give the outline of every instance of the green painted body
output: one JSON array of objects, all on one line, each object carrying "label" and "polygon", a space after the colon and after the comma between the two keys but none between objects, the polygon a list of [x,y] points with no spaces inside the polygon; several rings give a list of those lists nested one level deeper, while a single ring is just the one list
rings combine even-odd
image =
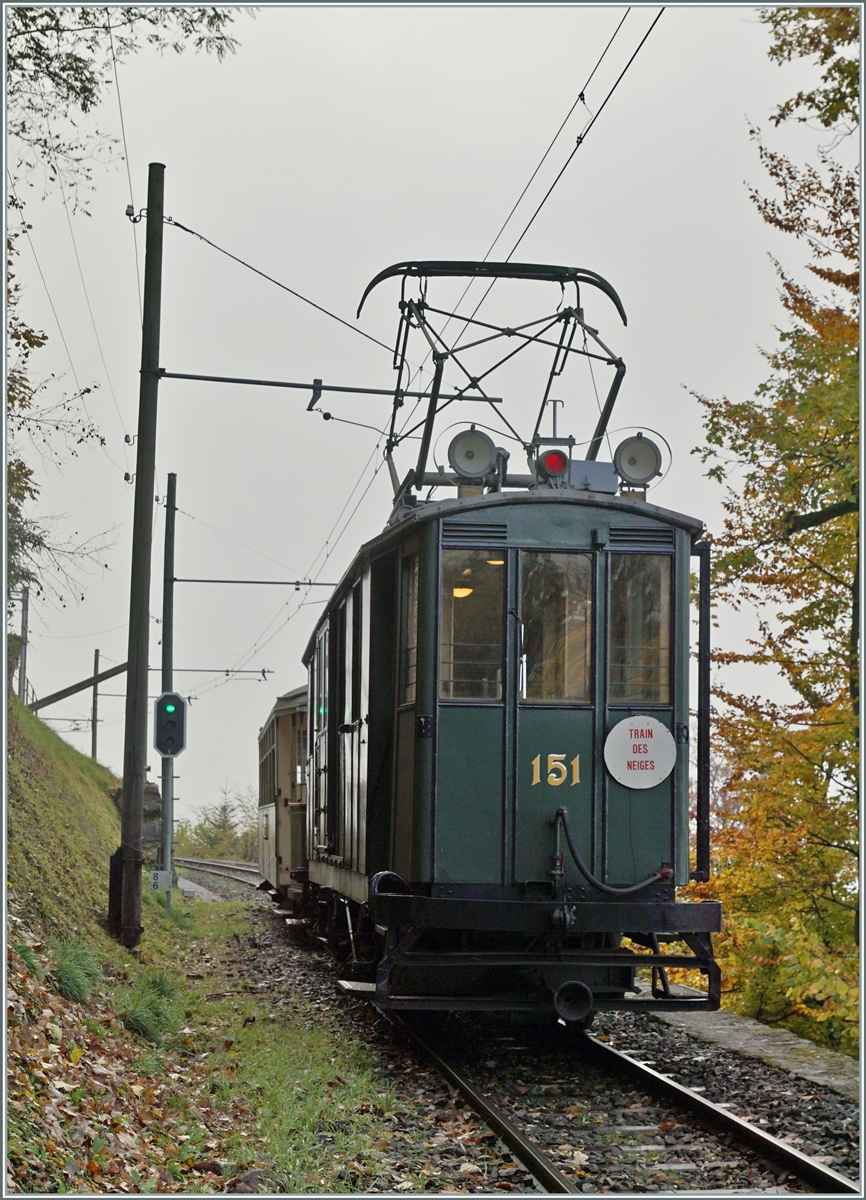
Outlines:
[{"label": "green painted body", "polygon": [[[552,820],[558,808],[566,806],[577,847],[588,869],[607,884],[630,885],[671,864],[676,885],[688,882],[688,744],[681,734],[689,725],[688,671],[690,644],[689,592],[690,548],[703,527],[697,521],[635,500],[581,493],[495,495],[428,505],[365,547],[346,576],[347,585],[372,573],[371,613],[381,601],[398,614],[390,626],[395,644],[383,647],[384,627],[373,618],[369,657],[369,731],[371,762],[362,803],[368,840],[364,874],[387,868],[435,895],[457,885],[473,885],[492,897],[523,893],[526,884],[549,884],[556,867],[556,833]],[[581,552],[591,558],[593,607],[591,685],[587,703],[531,703],[519,700],[519,629],[521,551]],[[502,700],[457,700],[440,698],[439,606],[443,537],[454,548],[488,549],[504,561]],[[648,705],[611,703],[608,605],[612,558],[622,553],[666,555],[671,562],[670,689],[668,702]],[[616,782],[604,766],[604,738],[618,722],[642,714],[654,717],[675,734],[677,762],[667,780],[639,791]],[[417,667],[412,702],[400,704],[400,560],[409,544],[418,556]],[[565,879],[576,899],[590,891],[563,842]],[[357,865],[331,858],[330,863],[352,871]],[[551,754],[564,766],[547,769]],[[314,854],[309,877],[317,879]]]}]

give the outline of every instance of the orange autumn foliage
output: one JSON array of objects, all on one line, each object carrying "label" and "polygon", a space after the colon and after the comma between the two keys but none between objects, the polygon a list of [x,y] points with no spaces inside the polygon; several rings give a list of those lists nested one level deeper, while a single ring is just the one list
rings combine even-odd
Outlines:
[{"label": "orange autumn foliage", "polygon": [[[753,398],[739,401],[698,398],[704,407],[705,444],[698,449],[712,479],[728,482],[723,529],[714,535],[714,604],[757,610],[759,631],[743,652],[723,651],[714,655],[718,665],[755,664],[767,671],[767,692],[788,692],[787,701],[737,693],[722,683],[715,690],[714,731],[717,783],[714,807],[714,880],[695,890],[724,900],[727,918],[719,949],[726,978],[726,1005],[787,1027],[838,1049],[856,1054],[859,994],[857,985],[859,676],[859,179],[823,151],[816,166],[799,167],[760,144],[760,157],[778,191],[771,200],[752,193],[764,221],[806,242],[814,257],[809,269],[832,293],[820,299],[782,272],[781,299],[789,320],[775,351],[765,354],[773,374]],[[781,106],[775,120],[811,115],[829,129],[842,119],[857,121],[850,95],[858,75],[844,49],[857,41],[860,15],[856,9],[778,8],[760,14],[774,32],[771,56],[781,62],[801,54],[818,56],[825,86]]]}]

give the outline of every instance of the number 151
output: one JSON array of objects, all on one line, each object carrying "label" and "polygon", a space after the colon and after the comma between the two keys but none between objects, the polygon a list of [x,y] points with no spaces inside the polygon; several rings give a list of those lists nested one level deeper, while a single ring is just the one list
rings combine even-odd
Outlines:
[{"label": "number 151", "polygon": [[[566,754],[548,754],[547,759],[547,783],[552,786],[559,786],[566,782],[568,775],[566,763]],[[541,783],[541,755],[537,755],[531,762],[532,770],[532,786]],[[580,782],[579,769],[579,754],[570,760],[571,772],[571,786],[575,786]]]}]

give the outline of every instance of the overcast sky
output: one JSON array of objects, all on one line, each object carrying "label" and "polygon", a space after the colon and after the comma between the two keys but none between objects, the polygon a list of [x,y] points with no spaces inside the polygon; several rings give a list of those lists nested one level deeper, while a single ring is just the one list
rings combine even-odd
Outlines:
[{"label": "overcast sky", "polygon": [[[235,20],[239,51],[221,64],[205,56],[142,53],[120,65],[120,91],[135,209],[145,206],[148,162],[165,163],[166,213],[350,322],[367,281],[388,264],[415,258],[481,259],[578,95],[626,9],[601,6],[353,6],[267,7]],[[822,137],[802,127],[772,128],[769,113],[817,75],[807,63],[777,67],[766,58],[770,35],[750,7],[699,5],[667,8],[527,235],[514,260],[582,266],[602,274],[618,290],[629,318],[626,329],[602,293],[584,292],[587,320],[628,365],[611,429],[657,429],[672,446],[673,463],[651,499],[720,527],[722,494],[690,452],[702,439],[697,393],[746,399],[769,372],[758,347],[773,348],[783,316],[771,254],[797,275],[807,259],[801,246],[766,227],[748,197],[748,184],[768,191],[749,126],[800,161],[812,156]],[[41,513],[56,514],[58,532],[93,538],[111,529],[99,567],[82,576],[78,600],[32,606],[28,675],[39,696],[89,675],[97,647],[103,668],[126,660],[133,493],[123,474],[134,473],[138,396],[140,326],[135,247],[143,269],[144,222],[134,228],[123,214],[130,197],[126,164],[96,168],[90,215],[68,218],[58,193],[25,192],[33,248],[21,240],[22,315],[51,338],[33,360],[34,376],[61,376],[52,393],[96,383],[86,406],[107,440],[56,469],[39,467]],[[390,487],[376,432],[306,413],[308,393],[166,380],[160,385],[156,496],[163,497],[169,470],[178,476],[177,576],[338,580],[360,544],[380,531],[390,513]],[[218,799],[220,787],[257,785],[257,734],[277,695],[305,682],[300,657],[322,605],[288,589],[177,585],[175,643],[176,687],[192,697],[187,750],[177,762],[179,815]],[[387,388],[393,384],[390,354],[177,229],[165,228],[161,364],[172,371]],[[635,6],[491,257],[504,258],[659,10]],[[560,430],[588,440],[598,414],[585,370],[562,378]],[[106,683],[100,700],[99,759],[122,770],[123,676]],[[358,324],[388,345],[395,336],[399,285],[392,281],[374,291]],[[75,746],[90,753],[89,692],[43,711]],[[390,408],[386,398],[330,396],[322,404],[336,416],[383,428]],[[545,378],[527,373],[509,379],[505,413],[525,426]],[[160,616],[164,511],[155,504],[152,615]],[[519,285],[507,284],[491,300],[490,314],[527,310]],[[118,96],[112,88],[96,117],[103,128],[120,136]],[[533,285],[533,313],[553,311],[561,298],[556,285]],[[747,628],[723,621],[717,638],[731,645]],[[415,459],[417,442],[396,453],[401,477]],[[485,419],[468,404],[440,423]],[[160,666],[160,625],[152,620],[151,664]],[[431,287],[431,301],[455,299],[453,286]],[[266,677],[224,675],[236,667],[274,672]],[[151,751],[151,778],[159,778],[159,757]]]}]

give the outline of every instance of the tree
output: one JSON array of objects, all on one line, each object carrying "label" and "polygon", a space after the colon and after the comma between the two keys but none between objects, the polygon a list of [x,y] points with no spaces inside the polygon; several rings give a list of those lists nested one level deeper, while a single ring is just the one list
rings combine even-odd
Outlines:
[{"label": "tree", "polygon": [[27,176],[41,166],[49,183],[63,181],[73,190],[91,182],[94,162],[109,160],[118,140],[80,122],[98,107],[105,89],[113,84],[117,62],[145,46],[182,53],[189,45],[222,59],[238,45],[226,31],[237,8],[188,6],[98,7],[79,5],[11,6],[7,9],[7,125],[16,154],[16,177]]},{"label": "tree", "polygon": [[94,163],[111,159],[117,142],[87,121],[113,80],[118,61],[146,46],[180,53],[189,45],[222,58],[238,44],[226,31],[238,9],[194,6],[117,8],[59,5],[6,7],[7,123],[11,156],[9,208],[21,222],[7,237],[7,357],[9,364],[6,416],[10,442],[7,464],[7,613],[12,592],[25,585],[56,593],[73,592],[78,566],[104,549],[104,536],[83,542],[57,538],[50,519],[31,515],[40,490],[33,468],[26,460],[23,441],[45,458],[59,462],[85,444],[105,442],[80,405],[89,388],[57,398],[54,376],[33,384],[31,356],[48,341],[44,332],[33,329],[19,313],[20,293],[13,269],[18,237],[29,232],[18,190],[41,168],[47,186],[58,185],[86,212],[83,194],[91,184]]},{"label": "tree", "polygon": [[82,444],[104,441],[93,424],[78,413],[77,403],[90,389],[42,405],[38,402],[49,380],[34,386],[30,380],[29,357],[46,343],[46,334],[30,327],[19,315],[19,288],[13,268],[17,240],[29,227],[7,234],[7,461],[7,614],[13,594],[23,586],[35,588],[38,595],[45,587],[63,601],[63,592],[74,592],[74,568],[104,550],[104,537],[77,543],[74,538],[58,539],[48,518],[36,519],[28,513],[28,505],[40,495],[33,470],[23,458],[22,438],[45,459],[61,462],[62,452],[75,456]]},{"label": "tree", "polygon": [[[799,167],[758,141],[760,159],[778,190],[772,198],[751,194],[765,222],[807,243],[813,257],[808,269],[830,291],[820,298],[779,269],[788,328],[780,332],[778,348],[766,355],[772,374],[754,398],[739,402],[698,397],[705,410],[705,445],[698,450],[713,479],[727,482],[724,528],[714,539],[714,603],[757,608],[760,628],[746,652],[717,654],[720,664],[750,663],[769,668],[790,691],[790,701],[773,701],[716,687],[714,738],[726,770],[717,824],[717,891],[729,913],[722,953],[734,1005],[770,1020],[779,1021],[842,1049],[855,1049],[858,999],[854,933],[858,905],[857,778],[859,695],[859,359],[859,180],[822,150],[817,166]],[[822,85],[779,106],[773,121],[814,119],[833,132],[857,121],[857,60],[844,52],[860,37],[858,9],[778,8],[760,13],[774,35],[769,57],[781,63],[797,56],[815,56],[823,68]]]},{"label": "tree", "polygon": [[175,852],[182,856],[196,856],[233,861],[252,862],[258,859],[258,801],[256,789],[249,785],[242,791],[236,784],[231,790],[227,785],[220,789],[221,799],[216,803],[195,809],[195,822],[185,819],[178,822],[174,843]]}]

